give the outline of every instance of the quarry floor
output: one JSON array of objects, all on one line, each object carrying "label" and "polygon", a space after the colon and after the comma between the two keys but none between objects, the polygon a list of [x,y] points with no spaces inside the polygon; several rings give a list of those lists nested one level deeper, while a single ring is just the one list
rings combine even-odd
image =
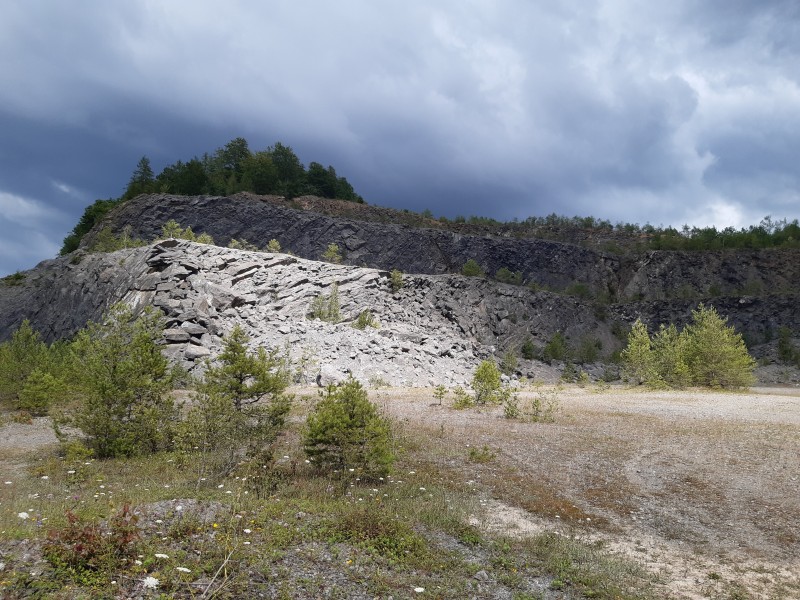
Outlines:
[{"label": "quarry floor", "polygon": [[[629,558],[659,575],[659,598],[800,598],[800,388],[757,388],[741,393],[697,391],[640,391],[617,387],[534,388],[519,393],[522,407],[537,397],[559,401],[553,422],[536,423],[505,419],[500,406],[454,410],[449,399],[438,406],[432,390],[395,388],[372,390],[369,396],[394,418],[407,439],[425,449],[431,470],[472,489],[481,501],[472,523],[492,531],[516,537],[550,531],[596,543]],[[24,469],[31,451],[56,442],[46,419],[36,419],[32,426],[7,422],[0,429],[0,466],[5,474]],[[297,392],[314,395],[315,390],[306,389]]]},{"label": "quarry floor", "polygon": [[644,565],[661,576],[665,593],[677,598],[800,598],[800,388],[757,388],[741,393],[698,391],[639,391],[621,387],[593,388],[533,389],[519,394],[522,406],[538,395],[558,399],[559,408],[552,423],[527,423],[505,419],[501,407],[461,410],[435,405],[431,390],[383,390],[373,394],[406,429],[424,435],[436,449],[429,455],[444,470],[458,471],[482,495],[485,514],[475,517],[484,527],[517,536],[549,530],[599,543]]}]

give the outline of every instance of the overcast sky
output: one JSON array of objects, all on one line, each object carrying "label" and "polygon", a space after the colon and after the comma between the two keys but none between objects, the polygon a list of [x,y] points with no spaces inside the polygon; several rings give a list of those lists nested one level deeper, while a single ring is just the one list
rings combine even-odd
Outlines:
[{"label": "overcast sky", "polygon": [[292,147],[306,166],[311,160],[335,167],[370,204],[431,211],[437,216],[482,215],[506,220],[553,213],[659,225],[748,226],[766,216],[800,218],[800,2],[757,0],[676,0],[665,2],[633,0],[383,1],[366,0],[308,1],[87,0],[76,2],[6,0],[0,21],[0,276],[53,256],[89,202],[121,195],[140,156],[148,155],[157,173],[168,163],[209,152],[242,135],[256,151],[280,141]]}]

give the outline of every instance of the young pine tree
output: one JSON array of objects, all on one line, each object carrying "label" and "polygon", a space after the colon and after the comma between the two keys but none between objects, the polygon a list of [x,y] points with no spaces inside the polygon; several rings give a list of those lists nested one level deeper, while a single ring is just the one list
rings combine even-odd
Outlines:
[{"label": "young pine tree", "polygon": [[303,443],[305,453],[317,468],[326,471],[337,471],[343,474],[348,473],[350,469],[359,476],[366,479],[376,479],[387,474],[396,458],[392,450],[390,422],[379,414],[377,407],[369,401],[366,390],[353,378],[339,386],[329,386],[307,419]]},{"label": "young pine tree", "polygon": [[733,327],[727,325],[727,319],[721,317],[713,307],[706,307],[702,304],[692,313],[693,322],[684,329],[687,333],[686,362],[694,385],[714,387],[739,388],[751,386],[755,379],[753,373],[755,366],[755,361],[749,354],[742,338]]},{"label": "young pine tree", "polygon": [[104,458],[145,454],[169,448],[177,415],[170,393],[174,379],[174,373],[156,343],[162,336],[163,326],[161,314],[153,310],[146,311],[135,320],[130,308],[119,303],[111,308],[101,323],[90,323],[78,335],[72,347],[74,355],[73,361],[75,372],[72,378],[81,403],[74,418],[74,424],[84,432],[84,442],[94,453],[97,458]]}]

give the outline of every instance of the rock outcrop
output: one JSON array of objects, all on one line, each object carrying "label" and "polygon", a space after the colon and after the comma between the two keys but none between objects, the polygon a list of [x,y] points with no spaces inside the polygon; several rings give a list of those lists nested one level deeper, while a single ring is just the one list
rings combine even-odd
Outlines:
[{"label": "rock outcrop", "polygon": [[[223,336],[238,324],[250,335],[252,345],[280,349],[291,355],[300,381],[335,382],[350,373],[365,383],[403,385],[464,384],[480,359],[520,347],[527,339],[540,349],[559,331],[574,348],[588,340],[601,347],[601,357],[621,347],[626,326],[639,316],[654,326],[664,322],[685,323],[697,301],[681,299],[604,305],[564,295],[457,275],[405,275],[402,288],[393,290],[388,270],[316,262],[285,254],[245,251],[169,239],[147,246],[105,254],[78,254],[44,262],[25,274],[19,285],[0,285],[0,340],[7,339],[25,317],[49,341],[69,337],[91,320],[98,320],[109,306],[122,300],[137,310],[155,305],[165,313],[164,352],[174,362],[196,371],[221,351]],[[782,325],[800,331],[800,314],[797,295],[715,298],[713,304],[750,338],[762,341]],[[314,298],[332,293],[336,283],[342,321],[333,323],[308,318]],[[522,375],[541,377],[547,368],[539,362],[522,360],[519,367]],[[353,323],[364,309],[372,312],[378,326],[355,329]]]},{"label": "rock outcrop", "polygon": [[[800,293],[800,249],[687,252],[663,251],[613,253],[600,250],[602,245],[584,246],[541,239],[467,235],[441,228],[429,228],[339,217],[301,208],[302,204],[276,197],[240,194],[232,197],[153,195],[134,198],[112,211],[102,225],[120,231],[127,226],[134,237],[151,240],[160,234],[163,224],[172,219],[199,232],[209,233],[219,245],[227,245],[231,239],[245,239],[262,249],[270,239],[277,239],[284,249],[304,258],[319,260],[329,243],[337,243],[343,251],[347,264],[387,270],[396,268],[407,273],[432,274],[457,273],[468,259],[474,259],[491,275],[503,267],[523,274],[525,281],[560,292],[578,282],[593,296],[626,301],[696,300],[724,296],[756,296]],[[100,227],[85,237],[84,246],[90,246]],[[371,209],[356,204],[358,216]],[[389,217],[376,208],[373,217]]]}]

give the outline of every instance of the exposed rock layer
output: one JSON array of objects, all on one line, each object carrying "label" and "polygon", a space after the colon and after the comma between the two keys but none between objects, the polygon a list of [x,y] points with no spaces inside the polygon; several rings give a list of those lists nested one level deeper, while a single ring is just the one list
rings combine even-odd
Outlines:
[{"label": "exposed rock layer", "polygon": [[[50,341],[72,335],[89,320],[98,320],[109,305],[122,300],[137,308],[152,305],[161,308],[167,317],[164,341],[166,354],[191,370],[221,350],[222,336],[238,323],[248,332],[254,345],[288,349],[303,377],[313,379],[318,373],[332,381],[349,371],[364,381],[417,385],[465,383],[480,358],[520,346],[527,338],[540,348],[560,330],[575,348],[585,339],[599,340],[604,356],[621,346],[620,332],[638,316],[655,325],[662,322],[685,323],[696,301],[676,299],[600,306],[568,296],[456,275],[405,275],[403,288],[393,293],[388,271],[311,261],[284,254],[242,251],[169,239],[149,246],[106,254],[79,255],[46,261],[26,274],[20,286],[0,286],[0,339],[6,339],[25,317]],[[764,297],[717,298],[712,303],[747,335],[760,339],[784,325],[800,331],[800,313],[796,294]],[[319,294],[330,294],[336,282],[343,321],[335,324],[307,318],[312,302]],[[356,330],[351,324],[364,309],[372,310],[379,327]],[[521,373],[538,376],[542,364],[522,360]]]},{"label": "exposed rock layer", "polygon": [[[135,236],[149,240],[159,235],[163,224],[170,219],[212,235],[218,244],[227,245],[232,238],[244,239],[263,248],[271,238],[277,239],[285,250],[306,258],[318,260],[330,242],[338,244],[343,251],[346,263],[388,270],[396,268],[407,273],[435,274],[459,272],[466,260],[474,259],[491,275],[503,267],[523,273],[525,280],[560,291],[575,283],[583,284],[596,296],[601,294],[622,300],[646,300],[699,299],[717,296],[767,295],[800,293],[800,249],[691,252],[657,251],[619,255],[581,246],[547,240],[465,235],[442,229],[413,227],[372,221],[347,219],[293,207],[293,203],[277,197],[240,194],[233,197],[191,197],[164,195],[140,196],[120,206],[104,222],[118,232],[127,225]],[[92,242],[96,230],[85,239],[86,245]]]}]

